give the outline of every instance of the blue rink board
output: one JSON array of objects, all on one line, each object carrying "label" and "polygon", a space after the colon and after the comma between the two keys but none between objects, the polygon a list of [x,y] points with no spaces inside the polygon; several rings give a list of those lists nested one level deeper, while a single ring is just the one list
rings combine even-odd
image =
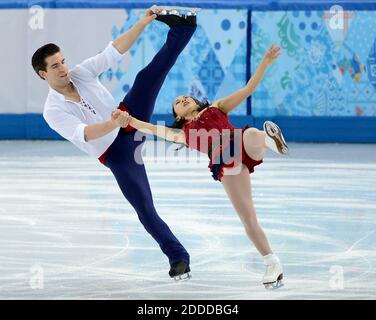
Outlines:
[{"label": "blue rink board", "polygon": [[227,8],[261,10],[314,10],[327,9],[334,5],[341,5],[344,9],[359,10],[372,10],[376,9],[376,2],[371,0],[361,1],[333,1],[321,0],[315,1],[297,0],[293,1],[285,0],[274,1],[256,0],[241,0],[229,1],[225,0],[219,1],[215,0],[197,1],[150,1],[102,0],[81,1],[67,0],[59,1],[45,0],[43,1],[32,0],[28,1],[0,1],[0,8],[27,8],[37,4],[47,8],[141,8],[148,7],[154,4],[173,5],[195,6],[203,8]]},{"label": "blue rink board", "polygon": [[[376,143],[376,118],[372,117],[271,117],[266,118],[247,116],[230,116],[230,120],[233,125],[237,127],[242,127],[246,125],[255,126],[261,130],[264,120],[271,120],[277,123],[283,130],[285,136],[288,141],[303,142],[326,142],[365,143]],[[12,140],[25,139],[41,139],[56,140],[63,139],[56,133],[50,129],[40,114],[0,114],[0,138]],[[171,115],[155,114],[152,118],[152,123],[163,122],[171,124]]]},{"label": "blue rink board", "polygon": [[[338,116],[283,116],[263,115],[257,112],[257,107],[262,101],[258,103],[249,99],[247,107],[247,115],[235,115],[230,117],[235,126],[240,127],[246,124],[262,128],[262,123],[266,118],[275,121],[283,128],[287,138],[291,141],[332,142],[376,142],[376,116],[348,116],[344,117]],[[292,1],[265,1],[261,0],[251,1],[141,1],[66,1],[0,1],[0,9],[24,9],[36,5],[51,8],[145,8],[154,4],[195,6],[210,9],[231,8],[272,11],[277,10],[320,10],[329,9],[333,4],[340,5],[345,9],[356,10],[376,10],[376,1]],[[62,139],[50,129],[44,121],[41,114],[0,114],[0,139]],[[154,122],[161,120],[171,121],[171,115],[161,114],[157,111],[153,118]],[[247,79],[251,73],[250,56],[252,52],[248,42],[247,53]],[[254,97],[259,100],[260,93]],[[250,26],[247,32],[251,34]]]}]

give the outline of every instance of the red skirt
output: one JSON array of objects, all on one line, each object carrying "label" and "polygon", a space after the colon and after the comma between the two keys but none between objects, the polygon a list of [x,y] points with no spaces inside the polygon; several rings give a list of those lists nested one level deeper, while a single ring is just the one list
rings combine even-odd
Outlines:
[{"label": "red skirt", "polygon": [[[245,150],[243,141],[243,137],[244,131],[249,127],[247,126],[242,129],[242,135],[238,137],[242,139],[236,144],[234,138],[236,136],[232,135],[227,143],[222,141],[220,143],[214,150],[214,152],[209,151],[209,157],[210,161],[208,167],[212,174],[213,179],[217,181],[221,181],[224,173],[224,168],[232,168],[241,163],[245,164],[248,169],[250,174],[254,172],[254,167],[264,162],[261,160],[255,160],[249,157]],[[223,159],[223,155],[226,150],[231,157],[231,161],[226,161]],[[235,150],[236,145],[241,147],[240,151]],[[230,147],[230,150],[226,149]]]}]

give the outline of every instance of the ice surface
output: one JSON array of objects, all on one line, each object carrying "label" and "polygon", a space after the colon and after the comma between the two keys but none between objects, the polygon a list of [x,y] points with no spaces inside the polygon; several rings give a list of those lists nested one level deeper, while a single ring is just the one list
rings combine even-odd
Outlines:
[{"label": "ice surface", "polygon": [[0,141],[0,299],[269,299],[376,299],[376,292],[376,146],[371,144],[290,144],[291,153],[287,158],[267,152],[263,165],[257,167],[252,177],[253,195],[259,220],[269,239],[273,249],[279,256],[284,266],[285,286],[277,291],[266,291],[260,282],[264,271],[261,257],[246,236],[245,232],[220,183],[213,181],[207,167],[207,158],[192,151],[181,150],[176,158],[170,148],[165,157],[162,142],[147,141],[145,160],[157,210],[191,254],[192,280],[177,284],[168,277],[168,261],[157,245],[143,228],[132,208],[123,197],[111,173],[95,159],[89,158],[67,142],[59,141]]}]

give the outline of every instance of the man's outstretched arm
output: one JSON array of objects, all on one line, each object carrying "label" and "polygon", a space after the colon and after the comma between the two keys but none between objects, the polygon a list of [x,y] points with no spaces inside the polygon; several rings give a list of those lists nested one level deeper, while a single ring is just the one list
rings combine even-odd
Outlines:
[{"label": "man's outstretched arm", "polygon": [[58,106],[53,106],[48,110],[44,110],[43,117],[51,128],[63,137],[71,142],[75,141],[83,143],[97,139],[109,133],[119,127],[127,127],[130,121],[128,113],[121,111],[117,109],[112,112],[111,118],[107,121],[97,123],[89,125],[83,122],[75,116],[63,110]]},{"label": "man's outstretched arm", "polygon": [[139,36],[143,31],[147,25],[151,23],[157,16],[151,9],[148,9],[143,17],[134,25],[127,31],[121,35],[116,38],[113,42],[113,46],[118,50],[120,54],[123,54],[129,50]]},{"label": "man's outstretched arm", "polygon": [[85,142],[97,139],[107,134],[115,129],[119,127],[123,127],[123,128],[127,127],[131,119],[130,118],[128,113],[116,109],[112,114],[111,120],[90,125],[86,126],[84,129],[84,138]]}]

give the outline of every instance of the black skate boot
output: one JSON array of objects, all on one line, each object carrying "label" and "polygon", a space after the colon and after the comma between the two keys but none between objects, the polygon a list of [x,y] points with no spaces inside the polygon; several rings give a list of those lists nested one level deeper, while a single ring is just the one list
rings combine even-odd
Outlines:
[{"label": "black skate boot", "polygon": [[196,16],[199,9],[195,8],[183,7],[153,6],[152,9],[157,15],[156,20],[166,23],[169,27],[178,26],[189,26],[196,27]]},{"label": "black skate boot", "polygon": [[188,264],[187,263],[183,261],[179,261],[179,262],[172,263],[169,273],[169,275],[172,279],[173,277],[175,281],[187,280],[192,277],[191,276],[189,273],[190,272],[190,268]]}]

